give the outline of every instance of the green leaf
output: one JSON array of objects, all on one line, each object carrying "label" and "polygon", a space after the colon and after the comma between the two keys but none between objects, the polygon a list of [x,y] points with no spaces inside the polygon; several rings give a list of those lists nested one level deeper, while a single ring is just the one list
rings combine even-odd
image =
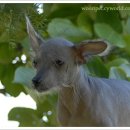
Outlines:
[{"label": "green leaf", "polygon": [[25,91],[22,85],[14,83],[12,83],[14,75],[14,74],[16,67],[16,66],[12,64],[2,65],[1,63],[0,68],[0,79],[2,83],[5,87],[6,93],[10,94],[11,96],[15,96],[15,97],[17,96],[22,92],[26,93],[25,92]]},{"label": "green leaf", "polygon": [[[130,10],[119,10],[120,16],[122,19],[125,19],[129,17],[130,15]],[[120,5],[128,8],[130,8],[130,4],[124,4],[126,3]]]},{"label": "green leaf", "polygon": [[30,42],[28,37],[27,37],[22,41],[22,45],[25,51],[28,52],[30,51],[31,45],[30,47]]},{"label": "green leaf", "polygon": [[56,106],[58,97],[57,93],[51,92],[50,94],[48,91],[48,94],[42,93],[38,94],[37,97],[37,102],[36,100],[37,105],[37,109],[39,114],[43,114],[41,113],[46,112],[50,110],[54,110],[52,109],[56,110]]},{"label": "green leaf", "polygon": [[98,11],[97,14],[96,19],[97,23],[105,23],[112,27],[113,29],[114,30],[119,33],[121,33],[123,29],[122,28],[122,24],[120,18],[119,11],[115,10],[111,10],[107,11],[103,10],[104,11]]},{"label": "green leaf", "polygon": [[34,69],[27,67],[18,67],[15,72],[14,79],[14,83],[19,83],[29,87],[33,86],[31,84],[31,83],[33,76],[34,78],[35,73]]},{"label": "green leaf", "polygon": [[81,6],[82,8],[83,4],[66,4],[68,3],[61,4],[63,3],[59,4],[61,3],[49,4],[51,3],[47,4],[44,5],[45,15],[49,15],[49,18],[52,18],[50,19],[55,18],[69,18],[73,19],[73,18],[77,17],[77,16],[81,11]]},{"label": "green leaf", "polygon": [[124,35],[124,39],[126,43],[126,47],[124,49],[124,53],[125,51],[128,55],[129,53],[129,58],[130,56],[130,48],[129,50],[130,46],[130,35]]},{"label": "green leaf", "polygon": [[118,67],[111,67],[109,75],[109,78],[120,79],[127,80],[126,74],[122,68]]},{"label": "green leaf", "polygon": [[125,28],[126,31],[129,35],[130,33],[130,17],[128,17],[127,22]]},{"label": "green leaf", "polygon": [[86,12],[82,12],[84,13],[80,13],[77,19],[78,26],[87,33],[89,37],[92,37],[93,33],[92,35],[93,32],[92,23],[93,22]]},{"label": "green leaf", "polygon": [[99,57],[93,57],[92,59],[88,60],[86,65],[90,75],[101,77],[106,77],[107,78],[109,74],[108,70],[107,69],[102,61]]},{"label": "green leaf", "polygon": [[16,57],[14,56],[18,53],[17,52],[14,47],[10,44],[5,42],[6,43],[2,42],[4,43],[0,43],[0,63],[2,63],[3,64],[12,62],[12,60]]},{"label": "green leaf", "polygon": [[46,124],[48,127],[48,124],[49,123],[49,126],[55,126],[59,125],[57,121],[57,103],[58,97],[57,93],[53,92],[52,92],[49,94],[43,96],[45,97],[41,96],[40,102],[37,102],[37,111],[39,115],[42,115],[42,113],[47,113],[49,111],[53,112],[52,113],[52,115],[51,116],[47,116],[49,120],[50,121],[47,123]]},{"label": "green leaf", "polygon": [[108,40],[111,44],[121,48],[125,47],[125,45],[126,45],[124,40],[122,36],[122,35],[119,34],[112,29],[109,25],[102,23],[103,24],[96,23],[94,26],[95,31],[98,36],[103,39]]},{"label": "green leaf", "polygon": [[87,38],[87,33],[86,33],[82,30],[74,25],[70,20],[66,19],[54,18],[56,19],[54,19],[49,23],[48,28],[48,32],[51,37],[61,37],[65,38],[74,42],[81,42],[79,41],[83,40]]},{"label": "green leaf", "polygon": [[18,107],[14,107],[16,108],[11,109],[8,115],[8,119],[11,120],[17,121],[21,124],[19,126],[25,127],[29,127],[33,126],[34,127],[43,126],[43,121],[41,120],[37,114],[36,110],[35,110],[28,108]]},{"label": "green leaf", "polygon": [[126,65],[128,62],[126,59],[122,58],[117,58],[119,59],[115,59],[107,63],[107,66],[110,70],[110,67],[115,67],[120,66],[120,65],[125,63]]},{"label": "green leaf", "polygon": [[123,64],[120,66],[124,71],[125,72],[127,77],[130,77],[130,64],[126,63],[128,64]]}]

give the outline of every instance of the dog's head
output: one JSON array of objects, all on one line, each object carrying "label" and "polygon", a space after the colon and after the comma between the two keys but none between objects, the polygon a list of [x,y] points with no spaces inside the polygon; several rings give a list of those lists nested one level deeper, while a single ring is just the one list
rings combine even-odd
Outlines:
[{"label": "dog's head", "polygon": [[60,38],[55,38],[49,39],[45,41],[34,29],[29,20],[26,16],[27,29],[32,49],[34,50],[35,54],[35,55],[33,63],[35,68],[36,68],[37,72],[36,76],[32,79],[33,85],[34,83],[34,88],[38,90],[40,92],[56,87],[66,87],[70,85],[75,79],[79,69],[80,65],[84,63],[85,60],[88,55],[95,55],[103,52],[107,47],[106,41],[100,40],[97,41],[91,40],[84,41],[77,45],[75,45],[71,42],[67,40]]}]

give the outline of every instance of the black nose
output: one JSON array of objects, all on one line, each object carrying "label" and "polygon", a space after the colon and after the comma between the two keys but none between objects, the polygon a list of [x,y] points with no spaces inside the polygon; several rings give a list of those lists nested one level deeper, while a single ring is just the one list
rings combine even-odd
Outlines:
[{"label": "black nose", "polygon": [[32,81],[35,86],[39,86],[40,82],[40,80],[34,77],[32,80]]}]

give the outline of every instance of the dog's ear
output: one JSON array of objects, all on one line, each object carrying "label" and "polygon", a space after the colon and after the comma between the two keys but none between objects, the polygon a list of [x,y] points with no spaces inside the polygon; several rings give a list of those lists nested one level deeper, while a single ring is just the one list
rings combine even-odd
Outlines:
[{"label": "dog's ear", "polygon": [[78,45],[76,45],[73,47],[75,51],[76,56],[76,60],[78,60],[78,63],[82,63],[81,64],[85,62],[87,56],[96,55],[98,55],[103,54],[100,56],[102,56],[107,53],[104,51],[107,50],[108,45],[106,41],[100,40],[87,40],[82,42]]},{"label": "dog's ear", "polygon": [[34,29],[28,17],[26,16],[25,15],[26,18],[27,30],[29,37],[32,49],[36,52],[38,51],[40,44],[44,43],[44,41],[40,36]]}]

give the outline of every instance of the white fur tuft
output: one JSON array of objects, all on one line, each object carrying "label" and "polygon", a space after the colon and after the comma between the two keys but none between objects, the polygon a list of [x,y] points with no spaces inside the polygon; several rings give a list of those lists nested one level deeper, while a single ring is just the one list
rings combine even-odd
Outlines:
[{"label": "white fur tuft", "polygon": [[113,47],[108,41],[104,40],[103,41],[107,44],[107,48],[101,53],[97,55],[100,56],[105,56],[109,54],[109,53],[113,48]]}]

